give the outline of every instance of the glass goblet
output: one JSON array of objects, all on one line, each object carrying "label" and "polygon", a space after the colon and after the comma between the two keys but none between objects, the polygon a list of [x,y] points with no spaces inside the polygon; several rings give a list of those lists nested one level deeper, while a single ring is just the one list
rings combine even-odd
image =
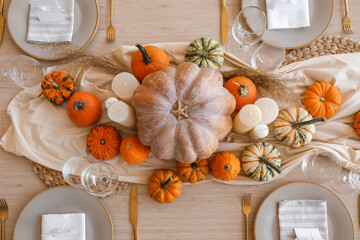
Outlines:
[{"label": "glass goblet", "polygon": [[351,193],[355,191],[360,192],[360,169],[350,170],[343,168],[342,167],[341,173],[334,179],[330,181],[330,184],[335,191],[339,193],[344,194]]},{"label": "glass goblet", "polygon": [[107,163],[92,163],[85,168],[82,172],[81,177],[81,181],[82,185],[86,191],[93,195],[100,197],[104,197],[110,195],[116,188],[118,184],[118,174],[115,168],[111,165]]},{"label": "glass goblet", "polygon": [[1,72],[3,76],[9,76],[13,80],[15,84],[24,89],[29,89],[35,87],[39,85],[43,79],[45,74],[45,70],[43,66],[35,59],[31,57],[24,55],[19,55],[12,58],[9,63],[6,70],[2,70]]},{"label": "glass goblet", "polygon": [[282,64],[284,60],[285,56],[285,50],[281,45],[281,44],[275,41],[265,41],[267,42],[262,42],[260,46],[256,48],[251,58],[251,64],[254,69],[259,69],[266,72],[270,72],[275,70],[279,68]]},{"label": "glass goblet", "polygon": [[[237,48],[241,48],[244,51],[248,51],[250,46],[258,42],[262,37],[266,27],[266,15],[262,10],[257,7],[253,6],[249,6],[241,10],[237,16],[236,16],[232,26],[232,35],[237,44]],[[229,49],[230,52],[236,49]]]},{"label": "glass goblet", "polygon": [[80,177],[82,172],[90,163],[87,157],[85,156],[78,156],[70,158],[63,166],[62,173],[64,179],[67,183],[73,187],[78,188],[82,188],[81,179]]},{"label": "glass goblet", "polygon": [[319,183],[323,183],[328,182],[335,178],[339,175],[341,170],[341,166],[337,157],[333,153],[323,150],[317,150],[309,157],[303,160],[302,165],[302,170],[305,176],[311,181]]}]

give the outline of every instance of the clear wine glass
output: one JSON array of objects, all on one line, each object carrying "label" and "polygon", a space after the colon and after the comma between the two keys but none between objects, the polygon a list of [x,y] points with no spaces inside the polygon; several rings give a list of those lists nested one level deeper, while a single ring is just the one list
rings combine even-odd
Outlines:
[{"label": "clear wine glass", "polygon": [[24,89],[28,89],[36,87],[40,84],[43,79],[45,74],[45,70],[41,63],[35,59],[31,57],[24,55],[19,55],[12,58],[9,63],[6,70],[1,70],[1,74],[5,77],[9,77],[20,87]]},{"label": "clear wine glass", "polygon": [[64,180],[70,185],[76,188],[84,188],[88,192],[93,195],[100,197],[104,197],[109,195],[116,189],[118,182],[118,174],[115,168],[111,165],[105,162],[96,162],[93,158],[86,156],[77,156],[69,159],[63,166],[62,172]]},{"label": "clear wine glass", "polygon": [[256,48],[251,58],[251,64],[254,69],[259,69],[266,72],[270,72],[275,70],[279,68],[282,64],[284,60],[285,56],[285,50],[283,46],[278,42],[271,40],[270,41],[266,41],[262,42],[260,46]]},{"label": "clear wine glass", "polygon": [[351,193],[355,191],[360,193],[360,169],[349,170],[344,168],[343,168],[338,176],[330,181],[330,184],[335,191],[339,193],[344,194]]},{"label": "clear wine glass", "polygon": [[324,150],[316,150],[307,158],[303,160],[302,165],[302,170],[305,176],[311,181],[319,183],[323,183],[328,182],[336,178],[340,174],[341,170],[341,166],[338,159],[336,155],[328,151]]},{"label": "clear wine glass", "polygon": [[241,55],[241,52],[248,52],[250,46],[256,43],[261,39],[266,28],[266,15],[262,10],[257,7],[253,6],[249,6],[241,10],[237,16],[236,16],[232,26],[232,34],[233,38],[229,40],[227,48],[228,51],[236,56]]}]

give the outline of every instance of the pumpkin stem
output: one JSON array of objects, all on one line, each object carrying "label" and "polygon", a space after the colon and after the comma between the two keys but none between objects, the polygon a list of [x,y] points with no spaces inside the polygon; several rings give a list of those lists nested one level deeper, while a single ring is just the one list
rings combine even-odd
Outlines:
[{"label": "pumpkin stem", "polygon": [[239,86],[238,91],[240,96],[247,97],[248,97],[247,95],[248,91],[248,87],[240,84],[234,81],[233,82],[233,83]]},{"label": "pumpkin stem", "polygon": [[53,86],[54,84],[55,89],[57,89],[61,88],[61,85],[53,81],[54,80],[50,78],[50,81]]},{"label": "pumpkin stem", "polygon": [[229,171],[231,167],[230,166],[229,164],[226,164],[224,167],[225,170],[228,171]]},{"label": "pumpkin stem", "polygon": [[265,163],[265,164],[273,169],[280,174],[281,172],[281,170],[269,161],[265,156],[261,156],[260,158],[259,156],[259,160]]},{"label": "pumpkin stem", "polygon": [[151,63],[151,57],[147,54],[146,50],[142,45],[138,44],[136,44],[136,46],[140,51],[142,55],[144,64],[147,65],[150,63]]},{"label": "pumpkin stem", "polygon": [[194,161],[192,164],[191,162],[191,168],[194,169],[199,170],[199,168],[198,163],[197,165]]},{"label": "pumpkin stem", "polygon": [[314,123],[326,121],[326,118],[314,118],[314,119],[302,122],[293,122],[292,125],[293,128],[298,128],[302,126],[314,124]]},{"label": "pumpkin stem", "polygon": [[74,110],[78,111],[79,110],[83,110],[84,109],[84,105],[85,105],[83,102],[79,101],[75,101],[73,105]]},{"label": "pumpkin stem", "polygon": [[106,141],[104,140],[106,139],[101,139],[100,142],[101,145],[104,145]]},{"label": "pumpkin stem", "polygon": [[325,97],[323,95],[321,98],[320,96],[320,101],[323,102],[325,102]]},{"label": "pumpkin stem", "polygon": [[160,185],[162,189],[166,189],[168,184],[172,179],[172,177],[168,177],[170,178],[165,182],[160,184]]}]

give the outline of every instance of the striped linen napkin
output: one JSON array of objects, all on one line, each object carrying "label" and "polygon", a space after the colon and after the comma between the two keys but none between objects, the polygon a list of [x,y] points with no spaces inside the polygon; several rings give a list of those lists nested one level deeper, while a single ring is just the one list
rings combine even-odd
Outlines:
[{"label": "striped linen napkin", "polygon": [[74,0],[57,0],[65,20],[57,21],[40,21],[40,20],[37,14],[38,8],[35,4],[30,4],[30,8],[28,25],[28,29],[27,40],[29,43],[42,42],[71,42],[73,34],[74,22]]},{"label": "striped linen napkin", "polygon": [[295,232],[295,228],[315,228],[319,229],[321,236],[323,240],[328,240],[327,210],[326,201],[322,200],[283,200],[279,202],[278,212],[280,231],[280,240],[294,240],[296,237]]}]

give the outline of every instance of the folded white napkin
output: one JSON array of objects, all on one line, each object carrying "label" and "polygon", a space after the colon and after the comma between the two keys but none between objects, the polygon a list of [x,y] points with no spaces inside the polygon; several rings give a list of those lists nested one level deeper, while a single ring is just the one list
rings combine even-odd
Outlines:
[{"label": "folded white napkin", "polygon": [[[50,0],[42,2],[44,0],[30,0],[30,10],[29,15],[28,28],[27,41],[31,43],[38,42],[71,42],[73,34],[74,22],[74,0]],[[55,3],[60,9],[51,8]],[[60,16],[62,19],[58,20]]]},{"label": "folded white napkin", "polygon": [[295,228],[312,228],[319,229],[322,240],[328,240],[327,208],[326,201],[322,200],[283,200],[279,202],[278,212],[280,231],[280,240],[294,240],[296,236],[295,232]]},{"label": "folded white napkin", "polygon": [[269,29],[278,29],[299,28],[308,27],[310,26],[309,13],[309,7],[308,0],[266,0],[267,27]]},{"label": "folded white napkin", "polygon": [[42,233],[41,238],[43,240],[86,240],[85,227],[85,213],[74,213],[72,214],[48,214],[42,215]]}]

